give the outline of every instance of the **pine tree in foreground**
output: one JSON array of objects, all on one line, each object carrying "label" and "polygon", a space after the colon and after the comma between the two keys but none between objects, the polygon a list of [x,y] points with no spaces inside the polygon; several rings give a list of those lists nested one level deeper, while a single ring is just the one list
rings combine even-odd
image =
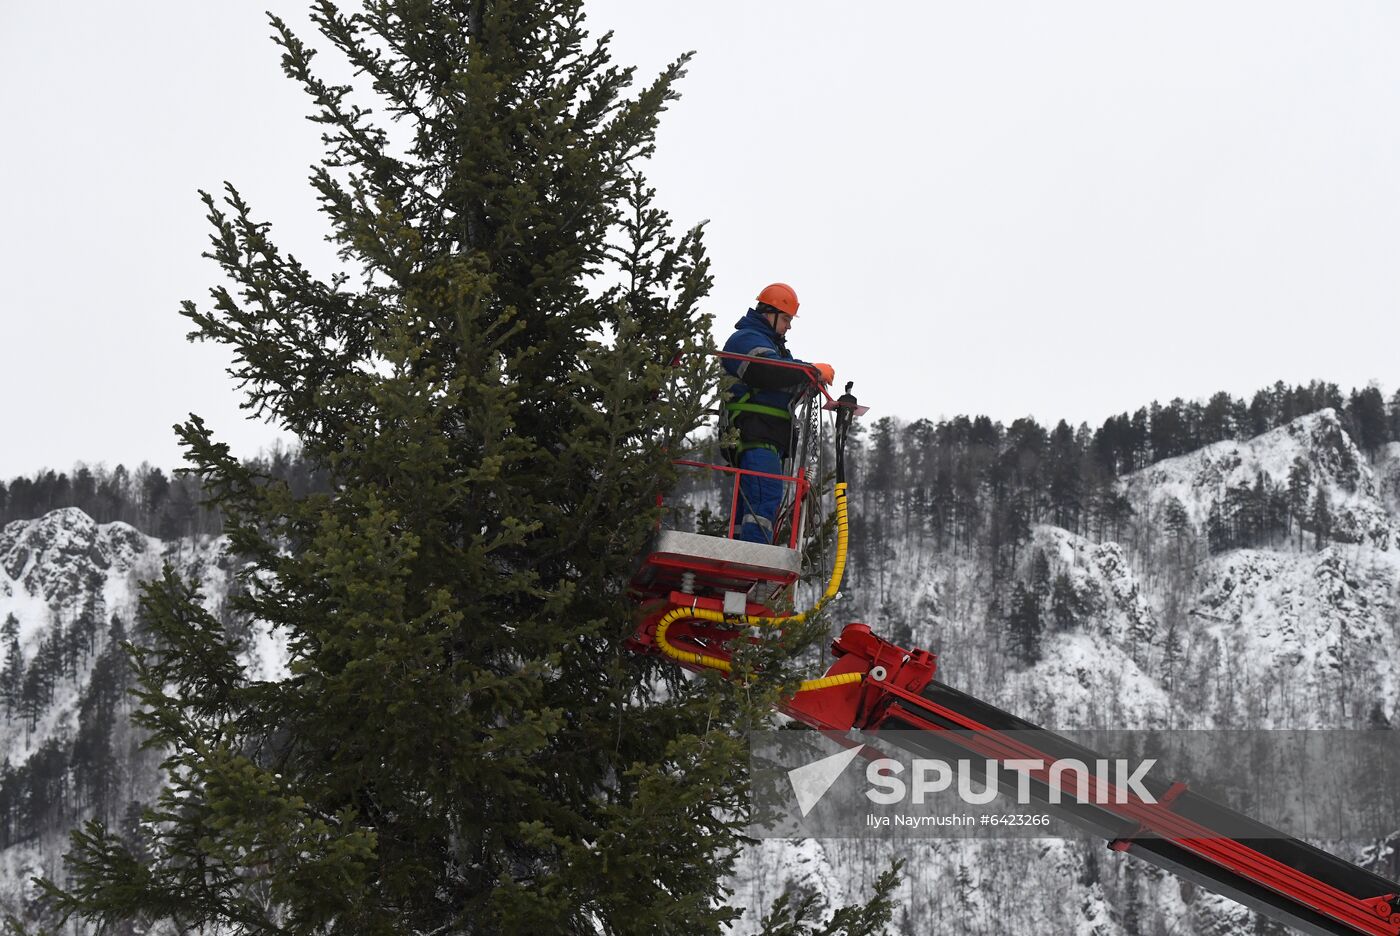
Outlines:
[{"label": "pine tree in foreground", "polygon": [[[291,648],[289,679],[250,682],[240,662],[243,641],[202,608],[197,590],[168,573],[143,598],[144,647],[133,649],[143,726],[167,757],[167,787],[142,824],[122,835],[93,822],[74,835],[66,885],[46,884],[54,910],[102,925],[167,921],[180,933],[707,933],[735,917],[722,883],[742,842],[747,754],[742,732],[770,706],[776,687],[677,676],[625,653],[621,641],[633,628],[624,582],[656,519],[656,494],[673,480],[670,459],[698,423],[714,372],[703,356],[709,324],[695,309],[711,282],[698,228],[675,238],[638,171],[686,59],[630,98],[631,70],[610,66],[606,44],[586,39],[579,2],[376,2],[351,15],[322,0],[312,14],[328,41],[353,64],[398,126],[389,134],[349,88],[324,84],[311,69],[312,51],[274,17],[285,72],[310,92],[329,152],[312,180],[350,273],[322,280],[277,247],[236,189],[204,200],[215,228],[212,254],[234,285],[214,290],[212,308],[184,307],[198,338],[231,347],[250,408],[286,427],[329,478],[329,492],[301,496],[239,463],[196,416],[178,429],[194,472],[222,509],[233,552],[245,561],[234,611],[275,627]],[[869,908],[847,910],[822,932],[873,933],[888,916],[889,875]],[[782,923],[818,931],[810,906]]]}]

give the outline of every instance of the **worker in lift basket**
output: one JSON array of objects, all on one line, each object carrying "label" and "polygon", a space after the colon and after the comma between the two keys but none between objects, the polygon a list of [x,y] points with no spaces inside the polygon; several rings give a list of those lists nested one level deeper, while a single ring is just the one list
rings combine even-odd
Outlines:
[{"label": "worker in lift basket", "polygon": [[[736,330],[725,344],[723,352],[803,364],[807,371],[750,361],[723,359],[724,369],[738,381],[731,387],[726,405],[730,421],[739,430],[738,469],[782,475],[783,461],[790,455],[794,438],[793,409],[810,383],[809,373],[829,385],[835,377],[830,364],[797,362],[787,350],[785,337],[796,317],[799,303],[794,290],[784,283],[773,283],[757,295],[757,304],[736,325]],[[776,516],[782,500],[783,481],[743,473],[739,486],[737,539],[768,544],[773,541]]]}]

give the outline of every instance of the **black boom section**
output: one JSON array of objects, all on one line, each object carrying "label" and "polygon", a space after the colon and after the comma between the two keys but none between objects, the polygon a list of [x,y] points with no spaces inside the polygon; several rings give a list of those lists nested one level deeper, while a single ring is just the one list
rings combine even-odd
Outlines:
[{"label": "black boom section", "polygon": [[[1154,864],[1181,878],[1242,904],[1277,922],[1314,936],[1355,936],[1357,929],[1330,918],[1264,886],[1213,864],[1165,839],[1144,839],[1131,843],[1127,849],[1129,854]],[[1377,895],[1391,892],[1382,890]]]}]

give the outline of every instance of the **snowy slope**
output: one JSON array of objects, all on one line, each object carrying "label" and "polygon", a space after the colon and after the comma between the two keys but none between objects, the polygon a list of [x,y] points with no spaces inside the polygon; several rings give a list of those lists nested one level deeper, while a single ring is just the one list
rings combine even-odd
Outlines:
[{"label": "snowy slope", "polygon": [[1400,442],[1390,442],[1379,453],[1373,468],[1380,500],[1388,512],[1393,516],[1400,516]]},{"label": "snowy slope", "polygon": [[[1393,714],[1397,700],[1395,641],[1400,611],[1400,501],[1391,497],[1400,447],[1393,444],[1371,465],[1343,431],[1329,408],[1245,442],[1224,442],[1153,466],[1124,479],[1122,486],[1139,519],[1134,535],[1143,544],[1140,558],[1160,567],[1167,551],[1160,547],[1163,506],[1174,497],[1190,516],[1197,542],[1204,541],[1204,521],[1227,487],[1247,485],[1261,472],[1284,482],[1293,463],[1309,466],[1311,498],[1324,489],[1334,509],[1334,542],[1315,552],[1310,537],[1272,549],[1239,549],[1210,557],[1197,548],[1194,565],[1182,570],[1177,589],[1160,588],[1153,601],[1158,608],[1176,606],[1178,636],[1183,644],[1183,679],[1175,688],[1176,707],[1191,713],[1194,727],[1359,727],[1373,705]],[[1244,700],[1255,706],[1250,714],[1239,710]]]},{"label": "snowy slope", "polygon": [[[42,639],[57,627],[71,625],[87,605],[101,612],[103,633],[113,613],[128,622],[134,619],[139,580],[159,573],[162,544],[123,523],[98,525],[79,509],[60,509],[36,520],[9,523],[0,533],[0,621],[12,613],[19,622],[20,648],[26,660],[32,663]],[[19,718],[9,718],[0,729],[0,754],[17,765],[47,739],[72,727],[84,672],[79,679],[58,688],[57,697],[30,733]]]},{"label": "snowy slope", "polygon": [[[19,647],[26,669],[33,667],[41,645],[58,633],[74,631],[87,618],[97,622],[72,675],[63,674],[54,685],[53,698],[31,723],[13,708],[0,726],[0,763],[21,772],[47,748],[69,746],[79,730],[81,704],[100,656],[108,650],[110,621],[116,617],[129,635],[138,615],[140,583],[159,576],[165,563],[186,579],[200,582],[205,606],[214,614],[221,613],[231,577],[222,539],[205,537],[165,543],[122,523],[98,524],[79,509],[60,509],[32,521],[14,521],[0,530],[0,622],[12,614],[18,623]],[[58,816],[0,850],[0,918],[11,912],[22,917],[35,892],[28,880],[36,875],[59,875],[69,822]],[[118,762],[113,782],[115,799],[100,818],[120,823],[126,803],[151,800],[159,785],[158,753],[140,750],[141,735],[129,724],[130,701],[122,700],[110,744]],[[245,658],[251,673],[260,678],[276,678],[286,670],[281,644],[255,628]],[[93,805],[76,803],[76,783],[71,769],[58,782],[65,800],[79,809],[79,819],[93,815]],[[0,665],[7,663],[5,646],[0,646]]]},{"label": "snowy slope", "polygon": [[1260,474],[1266,474],[1275,484],[1286,485],[1293,465],[1300,459],[1310,472],[1309,497],[1324,487],[1329,497],[1335,520],[1334,539],[1351,542],[1367,541],[1380,548],[1400,547],[1396,515],[1383,502],[1381,491],[1394,473],[1388,463],[1383,463],[1384,476],[1378,479],[1378,470],[1371,467],[1343,429],[1334,410],[1325,408],[1248,441],[1222,441],[1181,457],[1165,460],[1123,479],[1123,489],[1140,514],[1160,526],[1166,504],[1172,497],[1182,503],[1196,529],[1203,529],[1212,506],[1221,501],[1227,488],[1253,485]]}]

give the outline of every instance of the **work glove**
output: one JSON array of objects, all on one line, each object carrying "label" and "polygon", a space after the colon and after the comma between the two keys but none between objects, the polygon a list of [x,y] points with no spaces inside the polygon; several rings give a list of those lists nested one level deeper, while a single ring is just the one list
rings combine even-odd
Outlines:
[{"label": "work glove", "polygon": [[817,363],[813,365],[823,385],[831,385],[834,379],[834,369],[830,364],[824,363]]}]

